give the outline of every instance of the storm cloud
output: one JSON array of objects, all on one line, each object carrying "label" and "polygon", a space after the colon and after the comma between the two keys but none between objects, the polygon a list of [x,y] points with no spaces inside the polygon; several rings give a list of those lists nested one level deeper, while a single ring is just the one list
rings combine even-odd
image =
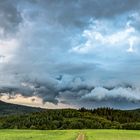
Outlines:
[{"label": "storm cloud", "polygon": [[140,42],[139,38],[140,34],[139,22],[140,22],[140,0],[103,0],[51,0],[6,0],[4,1],[0,1],[0,79],[0,96],[8,95],[9,99],[16,97],[17,93],[25,97],[31,97],[35,96],[42,99],[43,103],[48,102],[56,105],[60,103],[72,106],[80,107],[84,106],[88,108],[106,106],[126,109],[140,107],[140,48],[139,50]]}]

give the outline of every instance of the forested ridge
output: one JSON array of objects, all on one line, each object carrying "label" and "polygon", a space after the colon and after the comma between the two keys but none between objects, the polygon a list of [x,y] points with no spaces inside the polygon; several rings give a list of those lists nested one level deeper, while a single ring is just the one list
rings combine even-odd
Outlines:
[{"label": "forested ridge", "polygon": [[21,114],[14,114],[0,117],[0,128],[3,129],[39,129],[43,130],[58,129],[135,129],[140,130],[140,111],[139,109],[135,110],[115,110],[110,108],[106,108],[90,109],[90,110],[83,108],[82,108],[78,110],[72,109],[62,109],[48,110],[50,109],[44,110],[39,110],[38,112],[34,112]]},{"label": "forested ridge", "polygon": [[23,114],[27,113],[36,112],[43,110],[42,108],[31,107],[20,105],[9,103],[4,102],[0,100],[0,116],[14,115],[15,113],[15,115],[18,114]]}]

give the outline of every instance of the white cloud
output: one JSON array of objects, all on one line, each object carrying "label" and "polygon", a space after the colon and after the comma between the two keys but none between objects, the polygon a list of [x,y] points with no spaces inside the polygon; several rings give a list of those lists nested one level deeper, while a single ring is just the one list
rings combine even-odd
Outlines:
[{"label": "white cloud", "polygon": [[[139,40],[138,37],[137,33],[134,27],[130,26],[127,22],[126,25],[124,27],[118,28],[116,31],[114,24],[113,27],[109,27],[108,22],[107,24],[104,20],[105,25],[99,23],[102,22],[102,21],[99,22],[96,22],[91,24],[89,29],[84,30],[82,36],[80,37],[87,41],[83,42],[85,43],[80,43],[76,46],[71,49],[71,52],[82,53],[88,53],[101,49],[102,47],[104,48],[108,48],[108,47],[112,48],[115,47],[119,47],[120,49],[121,50],[130,52],[134,52],[134,43],[138,41]],[[107,30],[107,34],[106,32]]]},{"label": "white cloud", "polygon": [[128,39],[129,43],[129,48],[126,50],[129,52],[134,52],[135,51],[134,47],[134,43],[138,40],[137,39],[136,37],[132,37]]},{"label": "white cloud", "polygon": [[17,50],[18,46],[18,41],[17,40],[12,38],[13,39],[0,40],[0,55],[3,56],[0,60],[0,63],[9,62],[12,58],[14,56],[14,52]]},{"label": "white cloud", "polygon": [[133,102],[137,101],[136,102],[138,101],[139,103],[140,99],[140,90],[139,88],[133,89],[129,88],[125,88],[121,87],[115,88],[111,90],[106,89],[102,87],[97,87],[94,89],[89,93],[83,96],[82,99],[91,100],[99,101],[113,99],[117,100],[122,99],[126,99],[128,101],[135,101]]}]

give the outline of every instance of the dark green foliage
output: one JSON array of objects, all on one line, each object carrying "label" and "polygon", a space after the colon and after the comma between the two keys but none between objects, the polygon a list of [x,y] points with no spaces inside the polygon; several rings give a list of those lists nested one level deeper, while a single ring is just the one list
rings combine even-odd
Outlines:
[{"label": "dark green foliage", "polygon": [[116,110],[108,108],[97,108],[99,109],[91,110],[89,111],[92,112],[92,113],[105,118],[109,120],[118,122],[123,123],[138,122],[140,122],[140,110],[131,110],[133,111],[129,110],[128,111],[124,110],[126,111],[120,110]]},{"label": "dark green foliage", "polygon": [[140,123],[126,123],[122,125],[123,130],[124,129],[127,129],[140,130]]},{"label": "dark green foliage", "polygon": [[116,110],[109,108],[101,108],[90,110],[88,110],[84,108],[78,109],[80,110],[70,109],[63,109],[49,110],[38,108],[29,107],[11,104],[0,101],[0,128],[15,129],[39,129],[43,130],[50,129],[135,129],[140,130],[140,109],[134,110]]},{"label": "dark green foliage", "polygon": [[0,118],[0,128],[15,129],[13,128],[20,129],[39,129],[43,130],[50,129],[135,129],[140,130],[140,114],[139,110],[129,111],[114,110],[109,108],[103,108],[92,110],[88,110],[81,108],[83,109],[78,110],[70,109],[47,110],[43,111],[19,115],[15,115],[5,116]]}]

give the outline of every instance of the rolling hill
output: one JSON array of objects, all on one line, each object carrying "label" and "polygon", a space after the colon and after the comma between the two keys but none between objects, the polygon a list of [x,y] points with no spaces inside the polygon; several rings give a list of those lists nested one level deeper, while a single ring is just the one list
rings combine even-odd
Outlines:
[{"label": "rolling hill", "polygon": [[47,130],[54,129],[135,129],[140,130],[140,109],[130,110],[117,110],[109,108],[103,108],[93,109],[87,110],[89,109],[82,108],[78,110],[74,109],[52,109],[54,110],[49,109],[45,109],[30,107],[19,105],[7,103],[0,101],[0,128],[5,129],[12,129],[16,128],[21,129],[49,129]]},{"label": "rolling hill", "polygon": [[40,108],[31,107],[20,105],[8,103],[4,102],[0,100],[0,116],[6,116],[4,115],[8,116],[6,115],[22,114],[34,112],[38,112],[42,110],[45,110]]}]

